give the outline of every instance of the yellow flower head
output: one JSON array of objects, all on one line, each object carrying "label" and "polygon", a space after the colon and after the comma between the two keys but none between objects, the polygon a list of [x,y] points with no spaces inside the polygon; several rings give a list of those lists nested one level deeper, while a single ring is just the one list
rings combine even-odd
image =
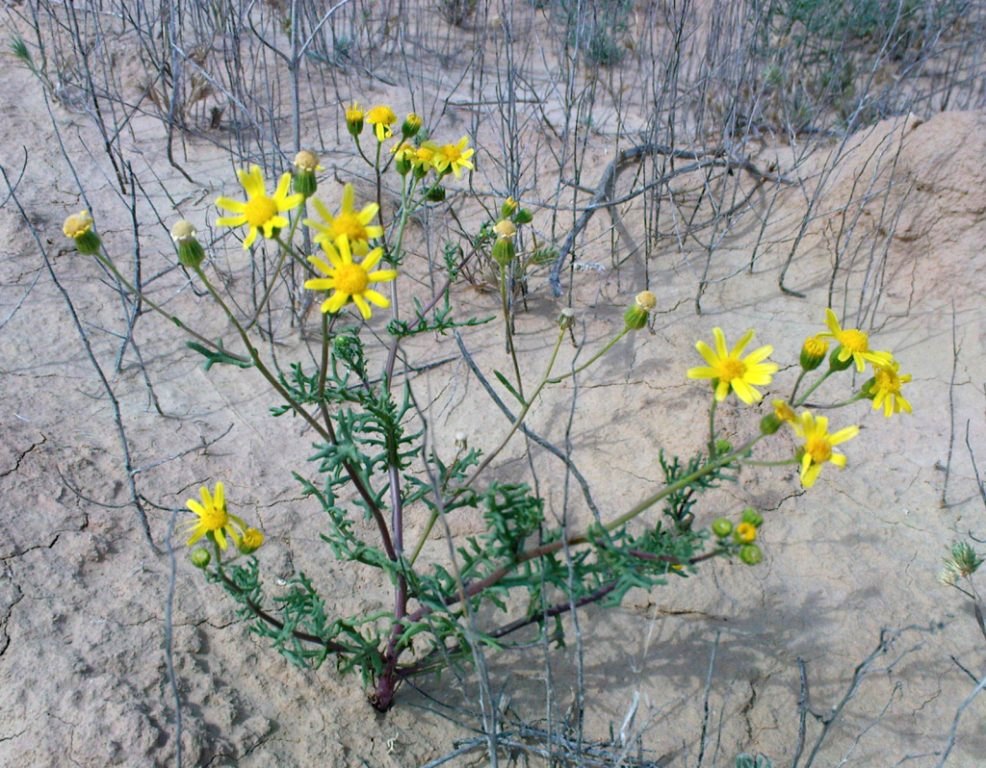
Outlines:
[{"label": "yellow flower head", "polygon": [[856,366],[857,371],[862,372],[867,361],[876,364],[887,364],[892,358],[889,352],[870,351],[868,335],[859,329],[843,329],[832,309],[826,308],[826,323],[830,332],[819,334],[819,336],[829,336],[835,339],[839,346],[837,357],[839,361],[844,363],[852,358]]},{"label": "yellow flower head", "polygon": [[378,247],[369,252],[361,263],[354,263],[347,235],[341,235],[334,244],[323,240],[319,242],[328,260],[314,255],[307,259],[324,277],[309,279],[304,284],[305,289],[334,291],[321,305],[322,313],[337,313],[350,299],[356,304],[363,318],[370,319],[371,311],[368,302],[382,308],[387,308],[391,304],[386,297],[369,287],[371,283],[395,280],[397,274],[396,270],[379,270],[373,271],[383,256],[383,249]]},{"label": "yellow flower head", "polygon": [[353,102],[350,106],[345,109],[345,117],[347,129],[352,136],[358,137],[362,131],[364,126],[364,113],[357,102]]},{"label": "yellow flower head", "polygon": [[412,112],[407,115],[402,125],[402,135],[407,138],[410,138],[416,135],[420,130],[423,124],[423,120],[421,116]]},{"label": "yellow flower head", "polygon": [[856,437],[860,431],[858,426],[845,427],[834,434],[828,434],[828,420],[825,416],[816,418],[808,411],[804,411],[792,426],[798,437],[804,440],[804,445],[799,450],[801,466],[801,484],[806,488],[812,487],[825,463],[830,462],[841,468],[845,466],[846,458],[843,454],[835,452],[833,447]]},{"label": "yellow flower head", "polygon": [[874,377],[865,388],[866,394],[873,399],[873,409],[878,409],[882,407],[886,418],[890,418],[893,414],[904,412],[910,414],[912,410],[910,403],[901,394],[903,384],[911,382],[911,374],[899,375],[899,365],[897,361],[892,360],[885,364],[874,364]]},{"label": "yellow flower head", "polygon": [[249,526],[243,533],[242,538],[238,546],[239,550],[244,554],[251,554],[262,546],[265,539],[264,534],[259,530]]},{"label": "yellow flower head", "polygon": [[765,345],[755,350],[744,358],[739,357],[754,335],[753,330],[747,331],[732,349],[727,351],[726,341],[722,330],[716,326],[713,330],[715,345],[714,350],[701,340],[696,343],[696,349],[707,362],[708,366],[693,367],[686,372],[689,379],[711,379],[715,388],[715,397],[717,401],[724,401],[731,388],[743,402],[749,405],[761,401],[762,395],[754,386],[767,386],[780,366],[773,362],[762,362],[774,351],[771,345]]},{"label": "yellow flower head", "polygon": [[262,231],[264,237],[269,239],[275,237],[275,230],[289,226],[289,219],[282,215],[298,206],[304,198],[301,194],[289,194],[292,174],[284,173],[281,177],[273,196],[267,196],[265,182],[259,166],[253,164],[249,171],[238,170],[237,175],[247,195],[245,202],[225,197],[217,198],[216,206],[236,215],[220,217],[217,221],[218,225],[231,227],[248,226],[248,233],[243,243],[244,249],[248,249],[255,241],[258,233]]},{"label": "yellow flower head", "polygon": [[514,237],[517,231],[516,226],[510,219],[502,219],[493,226],[494,231],[500,239],[510,239]]},{"label": "yellow flower head", "polygon": [[361,256],[369,252],[369,243],[371,239],[382,237],[383,231],[381,226],[371,224],[379,209],[378,203],[370,203],[357,212],[354,203],[354,187],[348,183],[344,186],[340,211],[334,216],[320,200],[313,198],[312,202],[316,211],[323,221],[306,219],[304,223],[318,232],[314,238],[317,243],[335,244],[341,236],[347,236],[352,253]]},{"label": "yellow flower head", "polygon": [[793,424],[796,420],[796,414],[788,403],[780,399],[772,400],[774,414],[780,422],[787,422]]},{"label": "yellow flower head", "polygon": [[191,546],[207,534],[223,551],[227,548],[226,533],[237,545],[246,527],[240,518],[228,513],[225,500],[223,482],[216,482],[214,495],[204,486],[200,488],[201,503],[193,499],[187,500],[186,505],[198,518],[187,526],[191,534],[187,543]]},{"label": "yellow flower head", "polygon": [[757,537],[757,528],[749,522],[740,522],[733,531],[734,540],[740,544],[751,544]]},{"label": "yellow flower head", "polygon": [[463,136],[458,143],[441,145],[434,149],[433,164],[437,171],[441,174],[451,171],[457,178],[461,178],[463,169],[473,170],[474,166],[469,159],[474,155],[475,149],[467,148],[469,140],[467,136]]},{"label": "yellow flower head", "polygon": [[435,157],[438,149],[437,145],[429,141],[425,141],[415,149],[414,160],[415,164],[421,168],[427,168],[434,167]]},{"label": "yellow flower head", "polygon": [[299,171],[306,172],[310,172],[323,171],[324,169],[319,163],[319,158],[315,153],[309,150],[301,150],[295,155],[294,165]]},{"label": "yellow flower head", "polygon": [[72,214],[65,219],[63,225],[63,232],[66,237],[73,239],[78,238],[92,230],[93,220],[88,211],[84,210],[76,214]]},{"label": "yellow flower head", "polygon": [[646,290],[638,293],[635,297],[635,302],[637,306],[646,312],[649,312],[655,309],[657,304],[657,297],[652,291]]},{"label": "yellow flower head", "polygon": [[386,105],[379,105],[370,109],[366,114],[366,122],[373,126],[378,142],[382,142],[393,135],[393,131],[392,126],[396,123],[397,119],[396,115],[390,106]]},{"label": "yellow flower head", "polygon": [[192,223],[183,219],[179,219],[172,227],[170,233],[173,240],[176,244],[187,242],[195,238],[197,233],[196,229]]}]

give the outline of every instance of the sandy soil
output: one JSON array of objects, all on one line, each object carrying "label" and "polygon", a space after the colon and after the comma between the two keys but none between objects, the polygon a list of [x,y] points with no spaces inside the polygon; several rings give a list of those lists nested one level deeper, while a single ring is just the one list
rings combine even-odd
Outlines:
[{"label": "sandy soil", "polygon": [[[715,498],[722,505],[755,504],[766,513],[762,566],[716,563],[670,588],[633,593],[621,610],[586,609],[578,618],[585,653],[533,649],[490,656],[490,677],[509,721],[561,720],[574,704],[581,664],[588,735],[603,739],[638,701],[628,733],[671,765],[695,765],[708,695],[711,764],[726,765],[738,751],[759,751],[788,766],[797,748],[801,662],[819,719],[851,693],[818,759],[820,765],[937,765],[957,712],[983,672],[984,644],[967,601],[935,580],[948,545],[967,534],[986,535],[986,511],[971,460],[986,461],[984,332],[986,280],[986,113],[943,113],[924,123],[914,119],[883,122],[845,145],[784,280],[804,298],[779,292],[778,280],[807,204],[796,188],[778,197],[767,226],[768,248],[744,274],[760,223],[741,228],[717,251],[698,316],[692,300],[705,267],[703,254],[670,250],[649,272],[662,304],[652,332],[634,335],[580,382],[571,433],[574,457],[609,510],[623,510],[656,483],[658,446],[685,453],[700,444],[706,391],[683,373],[698,362],[692,344],[718,324],[733,338],[749,327],[792,363],[804,336],[822,328],[834,255],[848,216],[856,223],[851,236],[877,249],[847,249],[859,263],[843,264],[836,299],[867,312],[880,346],[890,347],[914,378],[907,391],[915,414],[890,420],[859,406],[862,435],[846,447],[850,469],[826,472],[811,493],[802,493],[791,470],[754,471]],[[370,611],[389,600],[383,584],[331,562],[312,502],[302,499],[290,471],[304,467],[310,443],[296,422],[268,418],[269,399],[253,374],[218,368],[205,373],[173,327],[154,315],[141,318],[136,336],[163,416],[157,413],[131,350],[118,373],[112,365],[120,341],[100,329],[120,327],[120,308],[94,263],[67,250],[59,228],[66,213],[92,206],[108,244],[129,253],[129,228],[112,217],[123,209],[88,120],[56,103],[50,106],[91,198],[80,200],[52,131],[42,95],[29,73],[9,66],[0,84],[0,161],[42,243],[37,243],[4,189],[0,241],[0,764],[8,766],[174,765],[178,728],[165,651],[170,645],[181,704],[181,741],[186,765],[297,766],[413,766],[440,757],[478,726],[478,682],[471,673],[422,680],[385,716],[372,712],[356,679],[295,669],[242,629],[227,600],[186,561],[182,537],[172,532],[185,499],[201,484],[224,478],[233,503],[269,536],[259,556],[272,578],[304,570],[321,584],[341,611]],[[491,448],[506,427],[460,360],[419,379],[441,450],[462,430],[475,446]],[[579,273],[576,296],[580,335],[596,343],[621,327],[623,308],[641,286],[632,269]],[[156,552],[145,539],[133,507],[109,400],[82,348],[63,296],[43,263],[39,245],[46,248],[118,397]],[[533,370],[541,366],[558,308],[542,275],[534,281],[528,311],[518,316],[518,333]],[[986,696],[962,711],[949,766],[980,766],[986,751]],[[218,335],[225,328],[171,271],[153,291]],[[530,425],[553,440],[563,440],[571,387],[560,387],[535,408]],[[220,189],[173,176],[167,187],[182,213],[202,215]],[[503,365],[499,331],[488,327],[469,333],[470,348],[488,371]],[[192,148],[196,179],[232,179],[228,163],[210,148]],[[463,312],[493,313],[494,297],[464,286],[456,290]],[[139,161],[168,174],[159,135],[149,125]],[[150,226],[144,252],[152,265],[169,251],[163,228]],[[234,245],[220,254],[232,281],[244,280],[245,259]],[[423,359],[455,358],[454,341],[436,338],[423,345]],[[879,647],[883,630],[888,641],[856,689],[852,671]],[[831,158],[818,157],[797,172],[816,181]],[[900,211],[895,233],[880,232],[881,210]],[[739,409],[726,408],[724,418],[740,432],[750,428]],[[560,488],[545,485],[551,514],[561,510]],[[561,477],[559,466],[538,458],[544,478]],[[150,196],[169,218],[173,207],[160,191]],[[822,726],[809,716],[807,754]],[[504,473],[523,466],[519,444]]]}]

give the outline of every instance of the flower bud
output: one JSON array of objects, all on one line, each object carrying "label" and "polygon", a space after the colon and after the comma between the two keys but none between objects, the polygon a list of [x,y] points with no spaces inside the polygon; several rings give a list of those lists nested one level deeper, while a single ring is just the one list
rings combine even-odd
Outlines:
[{"label": "flower bud", "polygon": [[516,223],[521,225],[530,223],[533,219],[533,214],[529,210],[525,209],[520,209],[514,218],[515,218]]},{"label": "flower bud", "polygon": [[764,416],[760,421],[759,429],[762,435],[773,435],[779,430],[783,422],[773,413]]},{"label": "flower bud", "polygon": [[99,237],[92,229],[93,220],[89,212],[84,210],[79,213],[68,216],[63,223],[63,232],[65,236],[73,240],[79,253],[87,255],[93,255],[99,252],[101,244]]},{"label": "flower bud", "polygon": [[357,102],[354,102],[351,106],[347,107],[345,113],[345,118],[348,132],[354,137],[358,137],[361,133],[363,129],[365,115]]},{"label": "flower bud", "polygon": [[627,308],[624,315],[625,324],[628,329],[635,330],[640,330],[646,325],[648,320],[650,311],[653,310],[657,302],[656,296],[650,291],[642,291],[636,295],[634,303]]},{"label": "flower bud", "polygon": [[740,547],[739,554],[739,558],[744,564],[752,566],[760,563],[763,559],[763,553],[757,545],[753,544],[748,544]]},{"label": "flower bud", "polygon": [[428,201],[433,202],[441,202],[445,200],[446,196],[446,192],[445,188],[439,185],[435,185],[427,190],[425,196]]},{"label": "flower bud", "polygon": [[803,344],[800,354],[799,362],[803,370],[807,372],[812,371],[818,368],[824,360],[829,346],[826,340],[818,336],[813,336],[806,339]]},{"label": "flower bud", "polygon": [[413,112],[408,114],[403,123],[401,129],[402,135],[406,138],[411,138],[419,132],[423,123],[421,116]]},{"label": "flower bud", "polygon": [[499,237],[493,245],[492,256],[495,262],[501,267],[505,267],[512,262],[516,255],[515,247],[512,238]]},{"label": "flower bud", "polygon": [[741,514],[741,519],[743,523],[748,523],[758,529],[763,524],[763,517],[754,507],[746,507]]},{"label": "flower bud", "polygon": [[743,545],[752,543],[756,539],[757,533],[756,527],[750,523],[745,521],[738,524],[733,532],[733,538],[736,543]]},{"label": "flower bud", "polygon": [[201,547],[192,550],[189,557],[192,564],[197,568],[204,569],[208,566],[211,560],[211,553],[206,549]]},{"label": "flower bud", "polygon": [[733,525],[731,521],[723,516],[713,521],[711,528],[715,536],[721,539],[728,537],[733,532]]},{"label": "flower bud", "polygon": [[575,320],[575,313],[573,309],[569,307],[566,307],[561,310],[558,316],[557,321],[560,329],[567,330],[573,327]]},{"label": "flower bud", "polygon": [[318,158],[316,154],[308,150],[302,150],[297,153],[294,161],[295,171],[292,178],[294,191],[303,195],[306,199],[314,194],[317,189],[316,172],[323,169],[318,163]]},{"label": "flower bud", "polygon": [[171,231],[171,235],[177,247],[179,262],[187,268],[198,269],[206,256],[203,248],[196,238],[196,231],[193,225],[183,218],[174,224]]},{"label": "flower bud", "polygon": [[501,218],[509,218],[518,210],[518,202],[511,196],[507,198],[501,207]]},{"label": "flower bud", "polygon": [[256,528],[248,527],[244,532],[238,544],[238,548],[241,553],[245,555],[251,554],[261,547],[264,541],[264,534]]},{"label": "flower bud", "polygon": [[725,455],[733,450],[733,446],[731,442],[723,438],[718,438],[715,442],[715,446],[716,454],[719,456]]}]

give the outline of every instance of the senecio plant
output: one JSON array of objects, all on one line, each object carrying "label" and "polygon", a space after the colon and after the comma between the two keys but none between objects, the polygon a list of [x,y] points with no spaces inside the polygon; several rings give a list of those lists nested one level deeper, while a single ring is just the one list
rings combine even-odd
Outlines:
[{"label": "senecio plant", "polygon": [[[144,297],[143,301],[190,334],[189,347],[206,356],[206,367],[225,363],[258,372],[275,395],[274,416],[292,414],[306,422],[314,441],[310,472],[296,477],[324,519],[324,540],[338,560],[375,571],[394,589],[392,609],[340,617],[309,575],[300,572],[272,593],[263,581],[264,534],[233,513],[235,497],[220,480],[187,502],[190,561],[234,600],[248,625],[295,664],[317,666],[331,658],[341,672],[358,671],[376,709],[388,710],[402,681],[467,659],[477,646],[500,648],[534,633],[563,642],[562,614],[589,603],[618,606],[632,587],[647,589],[693,575],[703,562],[719,556],[755,566],[764,557],[757,542],[765,518],[751,507],[700,524],[695,504],[701,492],[737,478],[744,464],[797,464],[803,488],[812,488],[827,465],[844,467],[848,458],[836,449],[858,435],[857,425],[830,431],[829,418],[817,412],[866,400],[887,417],[912,410],[901,389],[909,380],[889,352],[872,349],[866,332],[842,326],[831,308],[825,312],[825,329],[805,340],[794,385],[738,446],[720,436],[717,406],[731,396],[755,406],[779,369],[769,345],[745,352],[755,333],[748,329],[731,348],[719,327],[695,346],[703,364],[686,370],[688,378],[711,384],[707,445],[686,459],[657,453],[661,476],[630,509],[593,508],[594,520],[580,531],[559,525],[545,516],[543,499],[527,484],[486,472],[518,432],[545,389],[582,374],[621,339],[646,327],[658,300],[642,290],[626,310],[620,332],[562,372],[562,345],[574,320],[571,308],[562,311],[540,380],[523,382],[512,337],[508,286],[522,249],[521,232],[534,216],[511,197],[502,202],[470,243],[445,247],[444,278],[434,295],[413,296],[414,286],[401,286],[408,218],[422,206],[444,207],[445,187],[473,169],[474,152],[467,136],[446,145],[429,139],[418,115],[399,120],[388,105],[364,111],[355,103],[344,111],[348,134],[377,181],[378,201],[385,182],[400,187],[400,205],[390,219],[377,202],[358,203],[352,185],[345,185],[337,211],[316,197],[320,167],[316,154],[302,150],[272,191],[257,165],[238,172],[245,199],[219,197],[217,224],[243,236],[243,249],[270,248],[277,261],[260,305],[270,301],[278,274],[291,267],[305,271],[304,286],[321,308],[320,334],[311,360],[282,367],[262,355],[252,329],[213,279],[208,256],[191,223],[178,220],[172,231],[179,261],[203,287],[234,330],[232,339],[213,341]],[[505,343],[513,365],[511,373],[493,372],[517,413],[486,453],[457,436],[454,455],[441,457],[426,436],[427,427],[415,406],[411,379],[394,375],[406,339],[421,334],[444,334],[486,321],[454,316],[449,289],[470,258],[487,258],[499,273]],[[81,253],[90,254],[132,290],[99,239],[88,211],[69,216],[63,230]],[[485,532],[452,539],[447,557],[421,555],[437,522],[463,514],[482,515]],[[808,403],[824,386],[851,368],[860,374],[869,367],[871,376],[842,403]],[[755,457],[762,441],[783,441],[786,460],[764,462]],[[411,312],[398,306],[398,286],[412,294]],[[386,316],[386,327],[368,333],[374,314]],[[314,242],[315,253],[303,251],[302,242]]]}]

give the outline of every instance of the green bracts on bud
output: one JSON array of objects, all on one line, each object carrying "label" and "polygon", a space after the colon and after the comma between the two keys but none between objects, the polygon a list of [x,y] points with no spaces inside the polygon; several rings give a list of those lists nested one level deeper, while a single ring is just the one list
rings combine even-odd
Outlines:
[{"label": "green bracts on bud", "polygon": [[516,255],[515,247],[512,239],[508,238],[498,238],[493,246],[492,255],[495,262],[501,267],[505,267],[513,261]]},{"label": "green bracts on bud", "polygon": [[754,526],[755,528],[759,528],[763,522],[763,517],[754,507],[747,507],[742,511],[741,520],[743,523],[747,523]]},{"label": "green bracts on bud", "polygon": [[773,435],[779,430],[783,423],[781,419],[775,414],[771,413],[763,417],[760,421],[760,431],[762,435]]},{"label": "green bracts on bud", "polygon": [[753,544],[747,544],[740,547],[739,552],[739,558],[744,564],[752,566],[760,563],[763,559],[763,553],[757,545]]},{"label": "green bracts on bud", "polygon": [[713,521],[711,528],[715,536],[721,539],[727,538],[733,532],[733,524],[728,518],[720,517]]},{"label": "green bracts on bud", "polygon": [[201,547],[192,550],[189,557],[192,564],[197,568],[204,569],[208,566],[211,560],[211,553],[206,549]]},{"label": "green bracts on bud", "polygon": [[177,247],[179,262],[184,266],[191,269],[198,269],[205,258],[205,253],[203,248],[196,238],[196,231],[193,225],[185,220],[179,220],[172,226],[171,235]]}]

